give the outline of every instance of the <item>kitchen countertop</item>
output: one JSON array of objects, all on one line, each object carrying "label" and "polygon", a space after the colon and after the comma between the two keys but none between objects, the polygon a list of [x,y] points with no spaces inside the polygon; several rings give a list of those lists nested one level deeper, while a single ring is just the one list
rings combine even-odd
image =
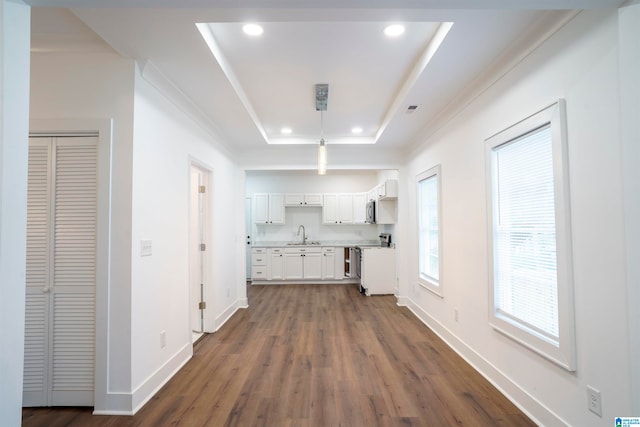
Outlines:
[{"label": "kitchen countertop", "polygon": [[[280,241],[254,242],[251,247],[263,248],[282,247],[353,247],[357,246],[364,247],[380,247],[380,241],[370,240],[364,241],[318,241],[320,244],[310,244],[304,245],[298,244],[286,244],[292,242]],[[308,241],[316,241],[310,239]]]}]

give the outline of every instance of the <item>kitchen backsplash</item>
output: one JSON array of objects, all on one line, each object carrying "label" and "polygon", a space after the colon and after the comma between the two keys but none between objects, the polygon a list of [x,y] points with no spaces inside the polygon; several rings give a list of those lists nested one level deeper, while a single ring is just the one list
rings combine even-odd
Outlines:
[{"label": "kitchen backsplash", "polygon": [[280,242],[297,241],[303,239],[297,233],[299,226],[304,225],[309,241],[349,241],[372,240],[377,241],[380,232],[388,232],[389,226],[366,224],[350,224],[330,225],[322,224],[322,207],[286,207],[285,212],[285,225],[258,225],[254,224],[253,243],[266,242]]}]

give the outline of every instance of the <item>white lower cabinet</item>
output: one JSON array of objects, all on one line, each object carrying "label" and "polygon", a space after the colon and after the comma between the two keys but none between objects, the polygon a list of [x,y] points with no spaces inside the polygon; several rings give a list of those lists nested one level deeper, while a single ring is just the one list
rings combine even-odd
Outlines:
[{"label": "white lower cabinet", "polygon": [[322,258],[321,262],[322,266],[322,280],[341,280],[345,278],[344,255],[344,247],[322,247]]},{"label": "white lower cabinet", "polygon": [[322,258],[321,262],[322,266],[322,279],[333,279],[335,276],[336,265],[335,264],[335,255],[334,248],[322,248]]},{"label": "white lower cabinet", "polygon": [[288,280],[303,279],[303,260],[300,254],[296,252],[294,253],[286,252],[284,259],[284,279]]},{"label": "white lower cabinet", "polygon": [[303,259],[303,279],[321,279],[321,254],[318,250],[318,252],[304,254]]},{"label": "white lower cabinet", "polygon": [[280,248],[271,248],[269,251],[270,271],[269,280],[283,280],[285,276],[284,275],[284,249]]},{"label": "white lower cabinet", "polygon": [[345,278],[344,247],[290,247],[252,248],[252,281],[265,281],[269,280],[278,281],[311,280],[341,280]]},{"label": "white lower cabinet", "polygon": [[395,248],[377,247],[371,248],[362,248],[361,257],[361,287],[365,289],[366,295],[387,294],[394,294],[396,286]]},{"label": "white lower cabinet", "polygon": [[268,250],[265,248],[252,248],[252,255],[251,257],[252,261],[251,268],[252,276],[251,274],[252,280],[265,280],[269,279]]},{"label": "white lower cabinet", "polygon": [[285,248],[284,277],[285,280],[307,279],[321,279],[321,248],[317,247],[305,247],[303,248]]}]

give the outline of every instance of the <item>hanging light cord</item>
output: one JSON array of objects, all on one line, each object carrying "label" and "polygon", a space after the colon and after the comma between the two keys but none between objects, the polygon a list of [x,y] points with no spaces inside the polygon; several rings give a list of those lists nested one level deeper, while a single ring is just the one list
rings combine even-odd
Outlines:
[{"label": "hanging light cord", "polygon": [[321,122],[320,137],[321,135],[320,144],[323,145],[324,145],[324,141],[323,124],[323,111],[321,110]]}]

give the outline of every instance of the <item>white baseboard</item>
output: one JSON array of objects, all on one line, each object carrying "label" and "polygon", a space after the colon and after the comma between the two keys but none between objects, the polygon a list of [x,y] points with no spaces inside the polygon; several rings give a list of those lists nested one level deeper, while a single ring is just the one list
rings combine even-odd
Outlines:
[{"label": "white baseboard", "polygon": [[105,410],[94,410],[92,414],[98,416],[102,415],[113,416],[133,416],[134,414],[130,411]]},{"label": "white baseboard", "polygon": [[568,426],[560,417],[523,389],[495,366],[461,340],[442,324],[425,311],[407,296],[398,296],[398,305],[408,307],[418,318],[479,373],[493,385],[515,405],[538,425],[543,426]]},{"label": "white baseboard", "polygon": [[215,331],[219,330],[221,326],[225,324],[233,315],[237,311],[242,308],[248,308],[248,298],[244,298],[238,300],[232,304],[218,316],[215,319]]},{"label": "white baseboard", "polygon": [[[94,410],[93,415],[123,415],[132,416],[144,406],[192,357],[193,353],[192,343],[188,342],[167,361],[164,365],[159,368],[131,393],[119,392],[108,392],[105,397],[105,407],[98,410]],[[216,331],[233,316],[237,310],[248,307],[248,300],[245,298],[237,301],[228,307],[221,315],[216,317],[215,322]]]},{"label": "white baseboard", "polygon": [[400,306],[408,306],[410,302],[410,300],[408,297],[404,296],[397,296],[397,305]]},{"label": "white baseboard", "polygon": [[191,359],[193,352],[193,347],[190,340],[164,364],[151,375],[139,386],[132,393],[132,411],[134,415],[140,409]]},{"label": "white baseboard", "polygon": [[177,352],[163,365],[153,373],[140,385],[131,393],[121,392],[107,392],[105,398],[105,403],[104,408],[98,410],[94,410],[93,415],[125,415],[132,416],[139,410],[177,373],[192,356],[192,347],[190,342]]},{"label": "white baseboard", "polygon": [[105,396],[104,395],[103,407],[99,409],[94,409],[93,415],[107,415],[130,416],[134,415],[132,409],[132,397],[131,393],[119,392],[107,392]]}]

